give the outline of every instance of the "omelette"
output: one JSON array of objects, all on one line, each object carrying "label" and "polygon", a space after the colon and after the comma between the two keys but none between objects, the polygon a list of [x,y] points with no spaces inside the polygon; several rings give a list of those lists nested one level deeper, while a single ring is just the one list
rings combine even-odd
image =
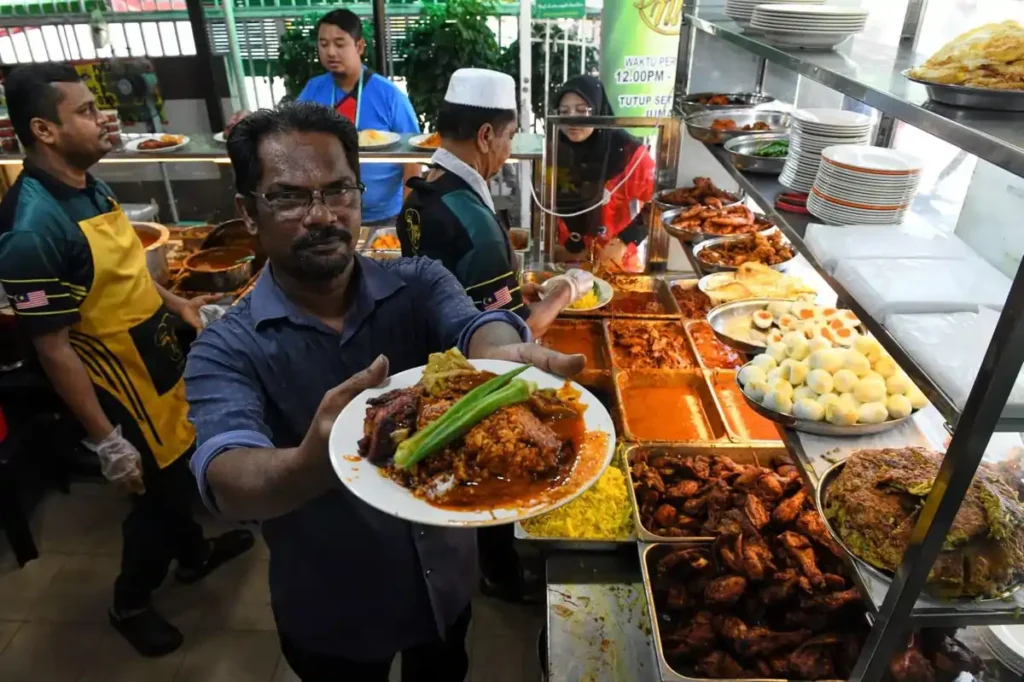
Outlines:
[{"label": "omelette", "polygon": [[936,83],[1003,90],[1024,90],[1024,28],[1016,21],[1008,20],[1003,22],[983,25],[962,34],[945,45],[921,66],[909,70],[910,77]]}]

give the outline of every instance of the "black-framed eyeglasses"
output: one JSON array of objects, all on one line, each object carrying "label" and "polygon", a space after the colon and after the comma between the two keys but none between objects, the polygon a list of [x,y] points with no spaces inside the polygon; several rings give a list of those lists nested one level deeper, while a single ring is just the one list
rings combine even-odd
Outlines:
[{"label": "black-framed eyeglasses", "polygon": [[559,116],[588,116],[592,115],[593,111],[592,107],[584,105],[580,105],[575,107],[559,107],[555,110],[555,114]]},{"label": "black-framed eyeglasses", "polygon": [[275,212],[286,217],[304,217],[317,197],[330,210],[340,210],[352,208],[360,204],[362,195],[366,188],[362,182],[354,186],[346,186],[316,190],[299,189],[291,190],[283,190],[265,193],[250,192],[253,196],[261,198],[268,203]]}]

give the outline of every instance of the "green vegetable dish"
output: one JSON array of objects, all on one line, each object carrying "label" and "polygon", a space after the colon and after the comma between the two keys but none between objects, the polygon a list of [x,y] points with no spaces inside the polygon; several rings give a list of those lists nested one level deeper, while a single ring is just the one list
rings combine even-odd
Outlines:
[{"label": "green vegetable dish", "polygon": [[753,154],[753,156],[773,158],[780,158],[788,156],[789,144],[788,140],[776,140],[757,149]]}]

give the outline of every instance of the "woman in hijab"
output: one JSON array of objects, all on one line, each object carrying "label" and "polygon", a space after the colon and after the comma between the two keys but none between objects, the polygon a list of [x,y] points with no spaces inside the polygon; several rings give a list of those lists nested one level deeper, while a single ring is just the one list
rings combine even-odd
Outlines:
[{"label": "woman in hijab", "polygon": [[[557,143],[556,212],[568,216],[559,220],[559,244],[565,249],[561,256],[566,260],[601,260],[608,267],[628,272],[643,272],[644,260],[640,248],[647,236],[647,229],[643,219],[642,205],[653,199],[655,164],[642,142],[624,130],[568,127],[560,130]],[[601,81],[593,76],[581,75],[568,80],[555,95],[558,116],[613,116],[613,111]]]}]

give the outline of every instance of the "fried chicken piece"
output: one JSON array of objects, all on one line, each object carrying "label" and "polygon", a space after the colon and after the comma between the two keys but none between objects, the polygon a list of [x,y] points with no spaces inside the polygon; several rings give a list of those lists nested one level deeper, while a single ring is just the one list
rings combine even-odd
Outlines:
[{"label": "fried chicken piece", "polygon": [[686,548],[675,550],[660,559],[657,564],[657,574],[659,578],[665,578],[670,572],[675,571],[677,567],[686,568],[694,572],[699,572],[710,566],[710,559],[708,555],[708,551],[704,546],[695,548]]},{"label": "fried chicken piece", "polygon": [[783,478],[788,480],[797,479],[800,477],[799,469],[793,464],[782,464],[775,467],[776,474]]},{"label": "fried chicken piece", "polygon": [[695,666],[697,673],[704,677],[717,678],[738,678],[746,676],[746,672],[742,666],[726,652],[720,650],[716,650],[701,659]]},{"label": "fried chicken piece", "polygon": [[774,571],[775,567],[770,550],[760,535],[748,533],[744,535],[741,554],[745,573],[752,581],[759,581],[763,580],[769,569]]},{"label": "fried chicken piece", "polygon": [[714,620],[714,625],[716,633],[727,640],[734,641],[741,639],[747,635],[748,628],[745,622],[741,619],[732,615],[718,616]]},{"label": "fried chicken piece", "polygon": [[745,518],[744,514],[740,511],[735,509],[730,509],[723,512],[715,510],[709,510],[708,519],[703,525],[703,530],[712,535],[738,535],[743,533]]},{"label": "fried chicken piece", "polygon": [[912,635],[909,644],[903,651],[899,651],[894,655],[890,664],[890,674],[895,682],[935,682],[936,676],[934,667],[920,648],[917,637]]},{"label": "fried chicken piece", "polygon": [[943,677],[952,679],[957,676],[960,672],[965,671],[976,674],[981,671],[983,664],[980,658],[955,637],[940,630],[930,629],[921,631],[921,645],[926,655],[932,662],[937,672]]},{"label": "fried chicken piece", "polygon": [[768,662],[771,669],[771,676],[780,677],[788,677],[790,667],[789,664],[789,656],[782,654],[778,654],[769,658]]},{"label": "fried chicken piece", "polygon": [[690,477],[700,480],[706,480],[710,478],[711,463],[708,457],[702,455],[698,455],[684,460],[682,464],[682,468]]},{"label": "fried chicken piece", "polygon": [[634,464],[633,471],[634,479],[636,480],[635,487],[644,486],[659,493],[664,494],[665,490],[665,485],[659,473],[645,462],[638,462]]},{"label": "fried chicken piece", "polygon": [[747,494],[744,506],[744,512],[753,527],[759,530],[763,528],[767,525],[771,518],[760,498],[752,494]]},{"label": "fried chicken piece", "polygon": [[761,468],[755,465],[740,465],[739,474],[732,483],[732,487],[737,491],[748,492],[752,490],[764,472]]},{"label": "fried chicken piece", "polygon": [[682,480],[666,489],[666,497],[684,500],[692,497],[700,492],[701,484],[695,480]]},{"label": "fried chicken piece", "polygon": [[814,680],[835,677],[835,667],[829,648],[844,643],[841,635],[834,633],[826,633],[808,639],[795,650],[789,657],[789,665],[792,676],[798,679]]},{"label": "fried chicken piece", "polygon": [[677,585],[672,585],[669,589],[666,597],[665,608],[675,610],[685,610],[693,603],[686,591],[685,587]]},{"label": "fried chicken piece", "polygon": [[786,601],[793,596],[798,586],[798,577],[795,571],[788,569],[785,571],[779,572],[774,575],[771,583],[761,588],[760,593],[760,597],[762,602],[767,605],[772,605]]},{"label": "fried chicken piece", "polygon": [[745,572],[745,568],[742,558],[743,535],[736,535],[721,535],[717,537],[713,543],[713,549],[714,555],[718,557],[723,565],[730,570],[739,573]]},{"label": "fried chicken piece", "polygon": [[812,597],[801,599],[801,607],[809,610],[822,611],[836,611],[852,603],[860,602],[861,598],[861,594],[857,588],[850,588],[850,589],[838,592],[817,594]]},{"label": "fried chicken piece", "polygon": [[718,639],[712,623],[712,614],[706,611],[700,611],[694,615],[691,621],[684,627],[664,637],[663,642],[667,655],[670,659],[681,658],[692,658],[705,653],[712,649]]},{"label": "fried chicken piece", "polygon": [[796,519],[795,529],[812,540],[838,558],[842,558],[842,549],[835,541],[827,529],[820,513],[815,509],[809,509],[801,512]]},{"label": "fried chicken piece", "polygon": [[812,545],[806,537],[791,531],[784,531],[778,535],[778,540],[786,552],[799,567],[803,573],[808,579],[813,587],[820,589],[824,588],[825,582],[823,575],[817,565]]},{"label": "fried chicken piece", "polygon": [[787,628],[798,629],[805,629],[815,633],[820,633],[827,629],[831,623],[831,615],[827,613],[813,613],[798,609],[787,610],[783,618],[783,623]]},{"label": "fried chicken piece", "polygon": [[705,602],[709,604],[731,604],[736,603],[745,591],[747,584],[746,578],[738,575],[725,575],[713,579],[706,584],[704,592]]},{"label": "fried chicken piece", "polygon": [[709,493],[705,492],[705,493],[691,498],[685,501],[682,506],[682,512],[690,516],[698,516],[703,515],[706,509],[709,496]]},{"label": "fried chicken piece", "polygon": [[710,473],[710,478],[717,479],[727,479],[733,477],[738,474],[741,470],[740,466],[732,458],[725,456],[716,456],[712,459]]},{"label": "fried chicken piece", "polygon": [[779,632],[763,627],[749,627],[743,637],[735,641],[733,645],[735,650],[743,658],[756,658],[765,656],[784,649],[790,649],[797,647],[811,636],[811,632],[807,630],[799,630],[791,632]]},{"label": "fried chicken piece", "polygon": [[718,480],[708,494],[707,500],[708,514],[710,515],[712,511],[724,511],[730,509],[732,502],[732,492],[727,483],[723,480]]},{"label": "fried chicken piece", "polygon": [[678,512],[675,507],[669,504],[661,504],[656,510],[652,517],[656,525],[662,528],[673,527],[678,517]]},{"label": "fried chicken piece", "polygon": [[771,521],[777,526],[784,526],[790,524],[796,519],[804,504],[807,498],[807,493],[806,489],[802,488],[793,495],[783,500],[777,505],[772,513]]},{"label": "fried chicken piece", "polygon": [[825,580],[826,589],[833,591],[838,591],[842,590],[846,587],[847,583],[846,579],[843,576],[831,573],[824,573],[823,576]]},{"label": "fried chicken piece", "polygon": [[773,502],[779,499],[783,496],[788,485],[788,481],[772,473],[764,473],[757,481],[754,493],[766,501]]}]

